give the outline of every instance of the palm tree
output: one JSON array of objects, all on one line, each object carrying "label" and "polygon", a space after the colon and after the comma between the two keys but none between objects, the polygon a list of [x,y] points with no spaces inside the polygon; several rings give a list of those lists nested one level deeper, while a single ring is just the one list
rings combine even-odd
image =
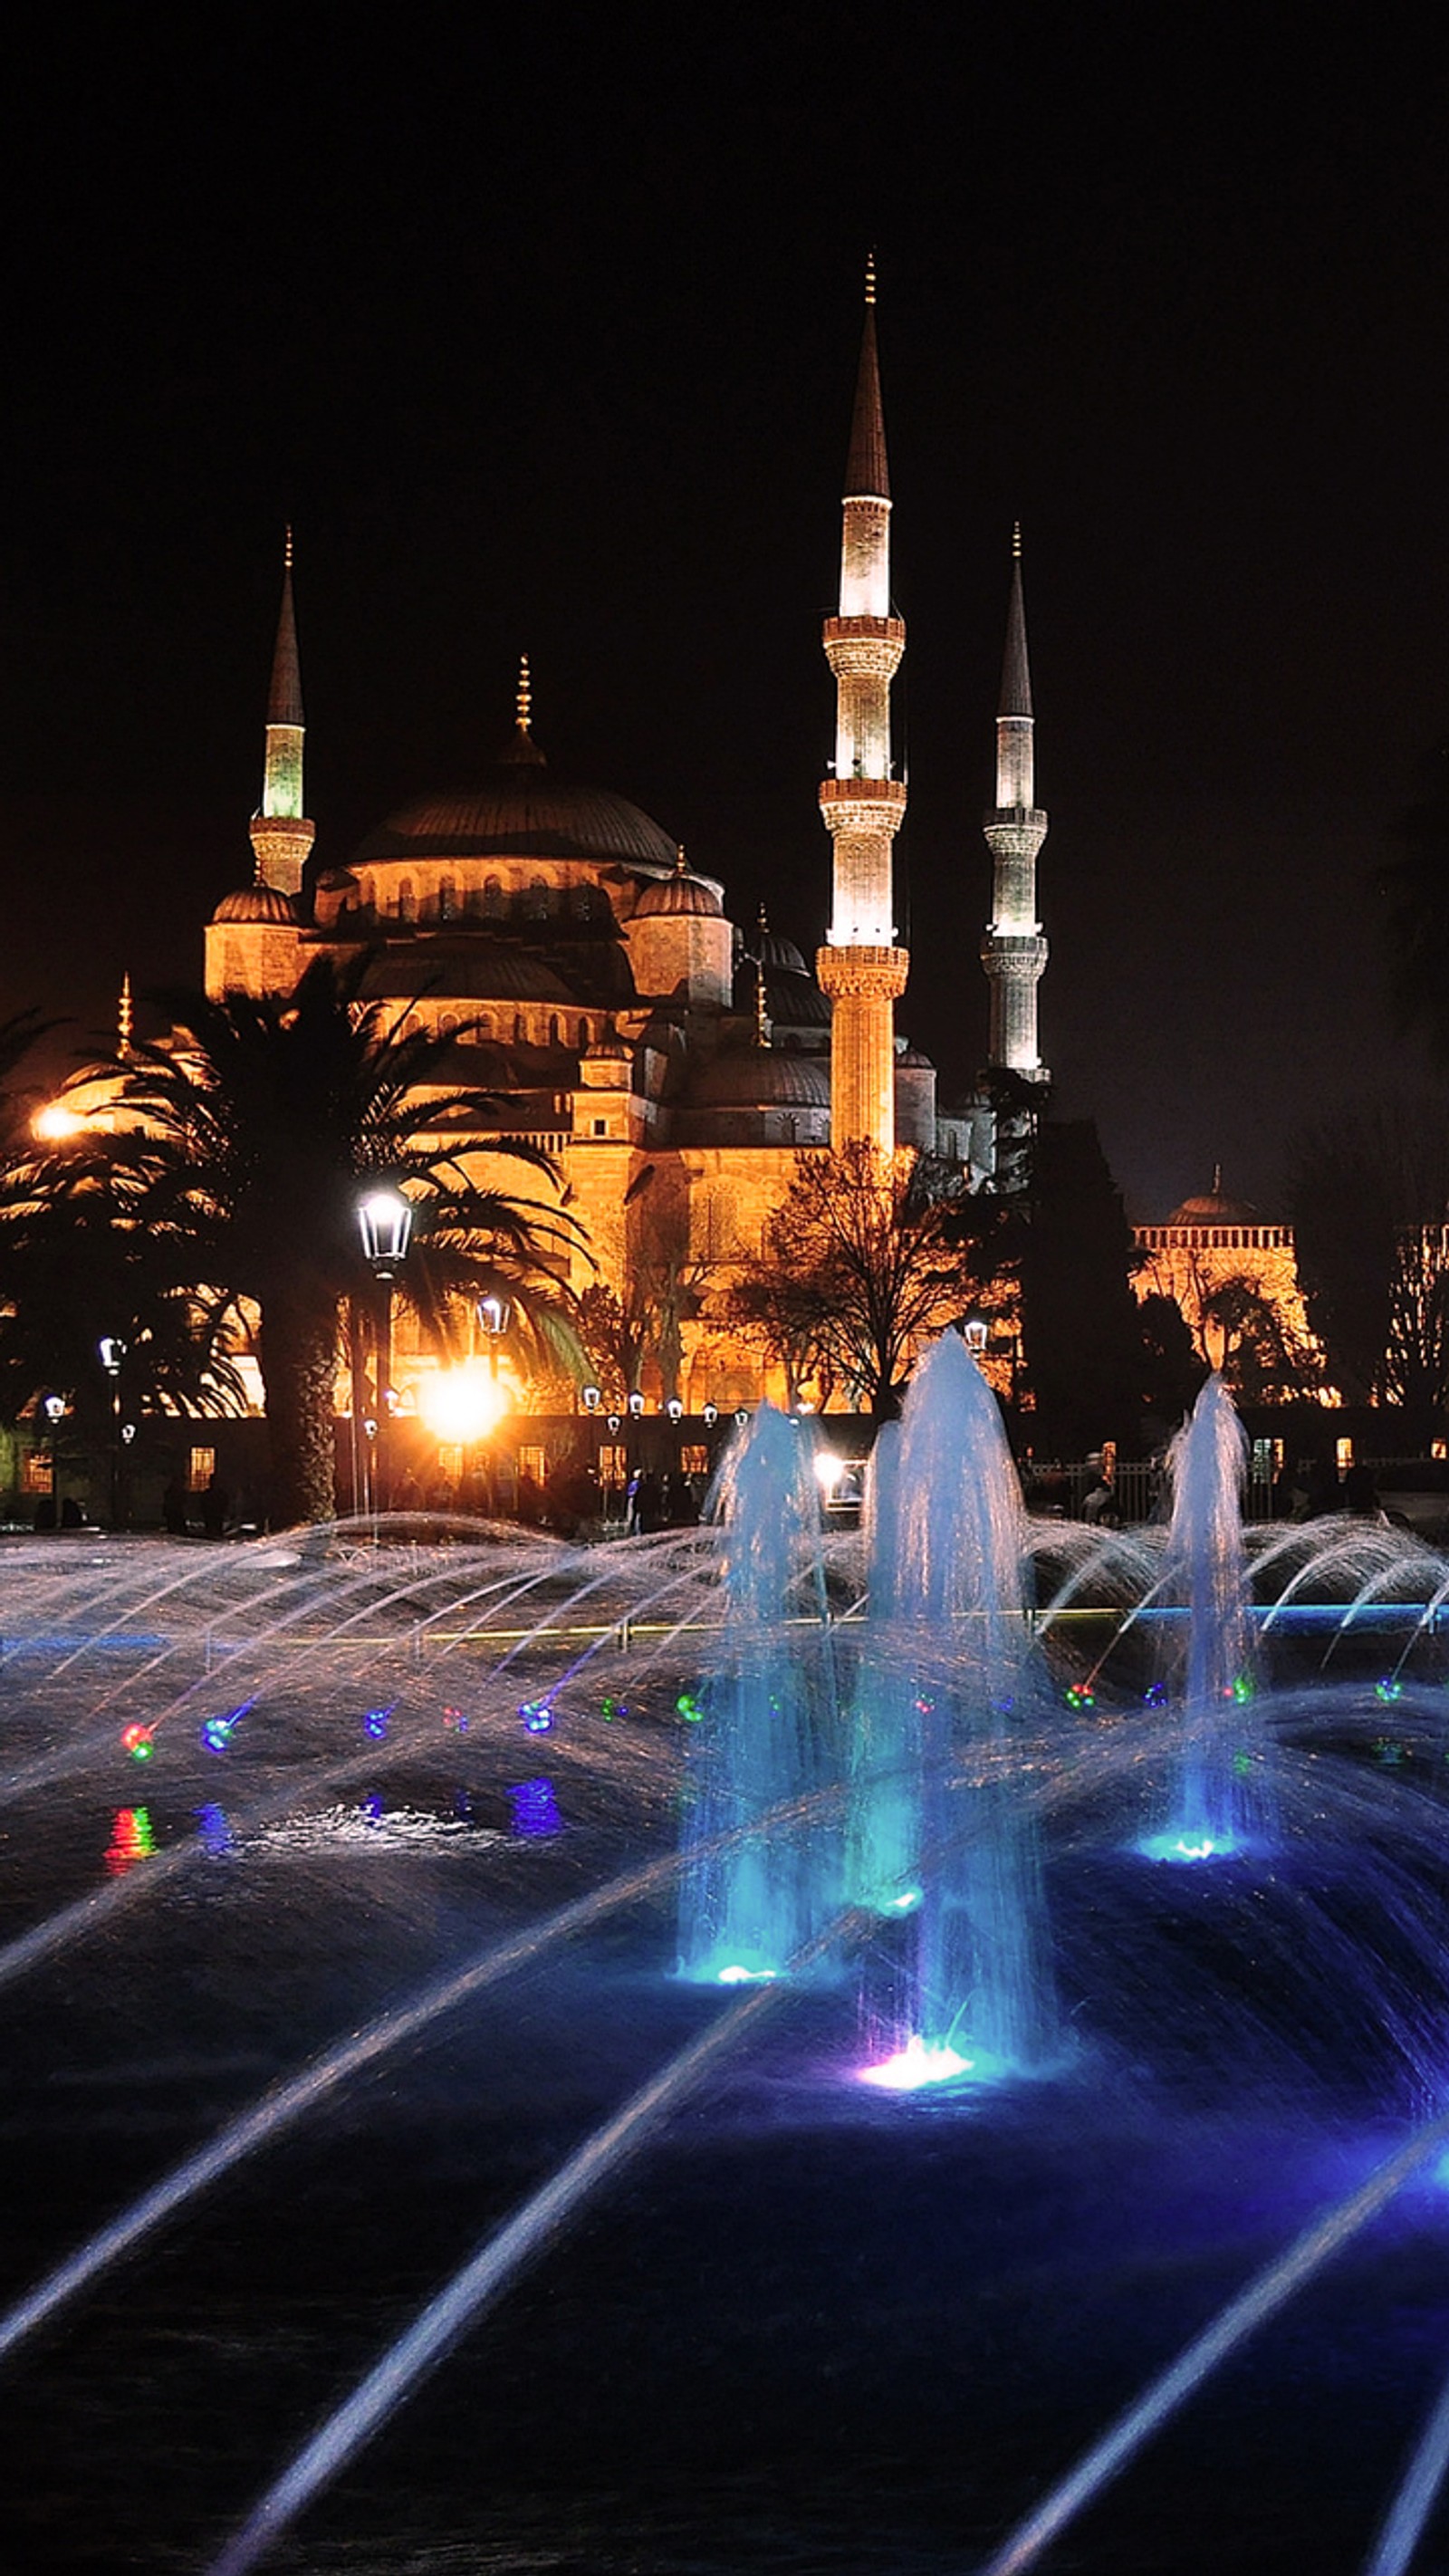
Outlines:
[{"label": "palm tree", "polygon": [[289,996],[162,996],[173,1030],[162,1042],[139,1046],[118,1066],[120,1110],[138,1123],[119,1151],[142,1183],[146,1226],[214,1315],[234,1317],[243,1300],[255,1309],[271,1451],[273,1517],[284,1522],[330,1519],[335,1508],[333,1416],[340,1302],[361,1284],[356,1211],[361,1184],[388,1180],[412,1199],[422,1240],[407,1290],[445,1334],[448,1300],[464,1288],[501,1290],[540,1340],[557,1342],[566,1332],[568,1298],[557,1273],[579,1235],[557,1203],[517,1196],[470,1180],[464,1159],[481,1149],[551,1177],[549,1156],[524,1140],[485,1133],[496,1104],[479,1091],[441,1088],[439,1074],[456,1041],[385,1023],[383,1005],[361,998],[366,956],[340,967],[318,958]]}]

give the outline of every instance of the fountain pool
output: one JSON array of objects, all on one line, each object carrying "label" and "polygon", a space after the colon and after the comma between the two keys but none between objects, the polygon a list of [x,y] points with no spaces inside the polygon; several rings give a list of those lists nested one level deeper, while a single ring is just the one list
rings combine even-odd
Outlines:
[{"label": "fountain pool", "polygon": [[[1015,1523],[1011,1711],[964,1683],[980,1597],[937,1597],[929,1545],[885,1512],[895,1582],[863,1538],[791,1538],[773,1597],[733,1606],[710,1531],[586,1552],[481,1529],[370,1550],[349,1535],[231,1550],[40,1540],[7,1548],[0,1695],[0,2011],[6,2028],[0,2345],[13,2562],[29,2569],[202,2569],[242,2563],[317,2570],[868,2571],[1373,2569],[1435,2565],[1435,2526],[1386,2559],[1385,2519],[1449,2368],[1449,2187],[1435,2143],[1372,2211],[1352,2198],[1449,2104],[1444,1900],[1449,1705],[1437,1593],[1449,1569],[1410,1539],[1374,1528],[1249,1533],[1246,1619],[1256,1694],[1225,1759],[1249,1750],[1272,1825],[1211,1867],[1157,1865],[1138,1848],[1168,1813],[1198,1719],[1174,1678],[1191,1601],[1171,1595],[1167,1537]],[[972,1934],[981,1868],[1028,1908],[1033,2037],[1007,2036],[998,2077],[897,2092],[859,2080],[890,2049],[971,2031],[995,1954]],[[1333,2210],[1351,2212],[1215,2368],[1192,2366],[1162,2422],[1060,2534],[1028,2518],[1180,2355]],[[811,1729],[799,1760],[700,1800],[724,1708],[744,1668],[806,1678]],[[687,1931],[688,1884],[773,1887],[793,1890],[768,1977],[737,1982]],[[297,2511],[257,2525],[258,2503],[390,2355],[394,2368]],[[470,2265],[476,2307],[438,2318],[427,2372],[398,2375],[397,2356]],[[916,1727],[914,1701],[935,1696],[950,1724]],[[953,1893],[928,1935],[927,1882]]]}]

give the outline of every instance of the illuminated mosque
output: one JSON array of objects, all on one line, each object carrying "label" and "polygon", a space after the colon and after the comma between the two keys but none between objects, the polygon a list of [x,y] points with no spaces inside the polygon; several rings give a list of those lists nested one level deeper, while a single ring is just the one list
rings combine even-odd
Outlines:
[{"label": "illuminated mosque", "polygon": [[[890,596],[890,492],[870,273],[844,486],[839,604],[822,637],[837,700],[834,754],[818,796],[834,859],[829,932],[813,963],[767,922],[733,924],[722,883],[699,872],[652,818],[617,794],[559,778],[536,736],[528,664],[523,664],[511,736],[472,786],[403,804],[366,837],[349,862],[307,879],[315,826],[305,815],[303,707],[289,544],[267,714],[263,796],[252,826],[254,880],[221,901],[206,932],[205,981],[211,996],[287,994],[313,957],[368,955],[364,992],[395,1007],[402,1022],[455,1040],[438,1082],[485,1092],[497,1104],[492,1133],[525,1137],[549,1151],[598,1268],[577,1262],[576,1287],[596,1276],[616,1287],[650,1265],[692,1282],[664,1384],[644,1380],[651,1399],[677,1394],[689,1413],[778,1391],[758,1359],[709,1318],[707,1288],[760,1233],[789,1186],[799,1147],[905,1146],[945,1152],[989,1185],[994,1132],[987,1102],[938,1118],[935,1068],[895,1028],[910,963],[893,921],[893,845],[908,799],[892,750],[890,696],[906,637]],[[994,911],[981,951],[991,996],[988,1062],[1043,1086],[1035,998],[1047,951],[1036,914],[1035,867],[1047,820],[1034,803],[1032,707],[1018,542],[1014,543],[998,733],[998,804],[984,827],[994,863]],[[429,1365],[427,1354],[399,1349],[398,1385]],[[481,1126],[477,1150],[482,1174],[490,1129]]]}]

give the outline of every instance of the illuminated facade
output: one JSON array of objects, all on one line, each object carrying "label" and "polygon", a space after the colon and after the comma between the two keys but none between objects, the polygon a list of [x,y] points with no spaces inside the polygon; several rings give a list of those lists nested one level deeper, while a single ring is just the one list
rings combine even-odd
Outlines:
[{"label": "illuminated facade", "polygon": [[1137,1227],[1134,1237],[1143,1261],[1133,1280],[1139,1300],[1155,1294],[1171,1298],[1179,1306],[1203,1360],[1216,1369],[1230,1361],[1234,1316],[1233,1291],[1245,1290],[1260,1300],[1273,1319],[1287,1355],[1312,1376],[1321,1349],[1311,1332],[1298,1276],[1292,1227],[1265,1222],[1254,1208],[1223,1195],[1220,1170],[1214,1170],[1212,1191],[1184,1201],[1163,1224]]}]

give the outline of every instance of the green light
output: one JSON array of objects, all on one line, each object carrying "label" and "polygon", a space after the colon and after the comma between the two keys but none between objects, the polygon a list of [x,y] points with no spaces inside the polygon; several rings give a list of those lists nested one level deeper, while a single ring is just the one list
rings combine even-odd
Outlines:
[{"label": "green light", "polygon": [[1238,1705],[1248,1704],[1254,1696],[1254,1688],[1251,1679],[1246,1675],[1239,1675],[1231,1684],[1231,1696]]},{"label": "green light", "polygon": [[691,1692],[681,1693],[676,1703],[677,1712],[687,1723],[699,1723],[703,1721],[704,1711],[697,1699]]}]

